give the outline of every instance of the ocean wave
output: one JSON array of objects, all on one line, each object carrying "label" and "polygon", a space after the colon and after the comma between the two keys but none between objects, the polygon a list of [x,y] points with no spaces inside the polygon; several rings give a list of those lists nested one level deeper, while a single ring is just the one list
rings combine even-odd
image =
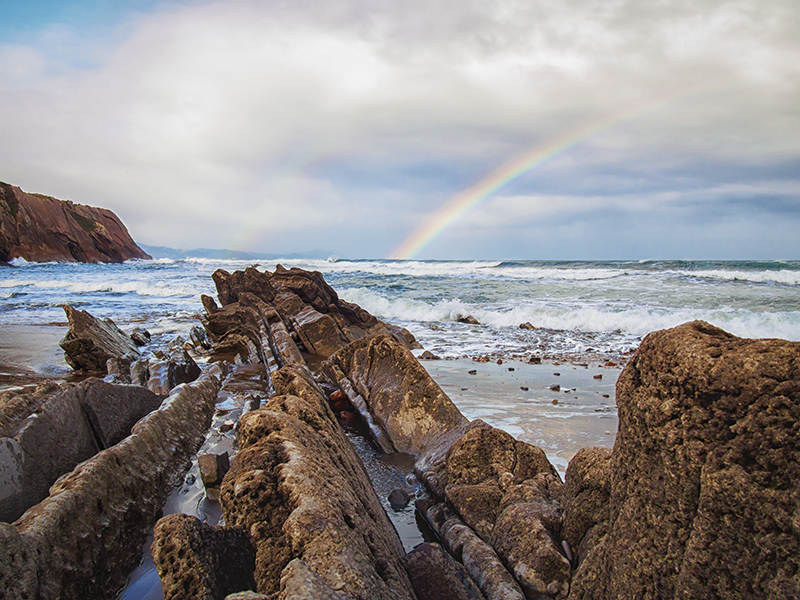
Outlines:
[{"label": "ocean wave", "polygon": [[683,270],[666,272],[676,275],[690,277],[725,280],[726,281],[739,281],[757,283],[776,283],[790,285],[800,285],[800,270],[769,270],[759,271],[737,270],[714,269],[712,270],[697,270],[691,271]]},{"label": "ocean wave", "polygon": [[771,337],[800,341],[800,311],[778,312],[754,312],[724,307],[716,309],[668,308],[637,306],[622,308],[584,303],[577,305],[541,301],[494,308],[469,304],[457,299],[443,300],[433,303],[407,298],[388,298],[367,288],[352,288],[339,293],[343,299],[356,303],[380,318],[410,322],[448,322],[469,315],[484,325],[499,329],[513,328],[518,329],[520,324],[528,322],[538,328],[557,330],[603,333],[612,332],[634,336],[642,336],[653,331],[673,327],[689,321],[705,320],[737,336],[754,338]]},{"label": "ocean wave", "polygon": [[154,283],[138,281],[75,281],[59,279],[53,280],[27,280],[13,279],[11,280],[0,281],[0,289],[28,288],[32,287],[43,290],[60,290],[64,292],[79,294],[98,293],[113,293],[117,294],[134,293],[140,296],[172,297],[177,296],[194,296],[197,292],[196,288],[178,286],[162,283]]}]

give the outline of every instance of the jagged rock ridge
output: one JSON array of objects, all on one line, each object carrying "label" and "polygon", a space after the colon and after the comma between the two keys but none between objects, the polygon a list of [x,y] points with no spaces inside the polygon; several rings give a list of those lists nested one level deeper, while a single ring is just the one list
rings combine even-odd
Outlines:
[{"label": "jagged rock ridge", "polygon": [[136,258],[145,259],[150,257],[133,240],[121,220],[111,210],[78,204],[39,194],[26,193],[18,187],[0,181],[0,262],[7,262],[15,258],[23,258],[30,261],[68,261],[96,263],[100,262],[117,263]]}]

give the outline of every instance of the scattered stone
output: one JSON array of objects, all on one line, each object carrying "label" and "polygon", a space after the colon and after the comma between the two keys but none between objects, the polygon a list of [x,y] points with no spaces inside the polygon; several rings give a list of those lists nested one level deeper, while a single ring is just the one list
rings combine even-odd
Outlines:
[{"label": "scattered stone", "polygon": [[542,359],[540,358],[542,357],[535,356],[531,356],[528,360],[529,364],[541,364]]},{"label": "scattered stone", "polygon": [[65,352],[65,360],[73,369],[94,372],[106,372],[106,364],[109,358],[119,358],[125,355],[138,356],[139,352],[137,346],[130,337],[118,328],[111,319],[99,320],[86,311],[77,310],[68,305],[63,305],[69,324],[69,331],[59,344]]},{"label": "scattered stone", "polygon": [[549,389],[552,391],[557,391],[555,392],[561,391],[561,386],[558,384],[552,384]]},{"label": "scattered stone", "polygon": [[552,402],[553,405],[557,405],[559,404],[559,400],[557,399],[553,399]]},{"label": "scattered stone", "polygon": [[529,391],[529,387],[525,386],[521,386],[520,389],[523,391]]},{"label": "scattered stone", "polygon": [[502,365],[503,363],[502,359],[498,359],[497,362],[498,365]]},{"label": "scattered stone", "polygon": [[131,332],[130,337],[134,343],[138,346],[144,346],[148,344],[151,340],[151,334],[147,330],[140,328],[136,328]]},{"label": "scattered stone", "polygon": [[468,374],[472,375],[476,375],[477,374],[477,370],[470,370],[469,369]]},{"label": "scattered stone", "polygon": [[559,376],[562,374],[559,372],[553,372],[553,375],[555,376]]},{"label": "scattered stone", "polygon": [[613,367],[618,366],[617,363],[611,361],[607,361],[604,365],[606,367]]},{"label": "scattered stone", "polygon": [[394,489],[389,493],[387,498],[393,510],[398,511],[402,510],[407,507],[412,497],[406,490],[400,489]]},{"label": "scattered stone", "polygon": [[601,374],[597,374],[593,376],[593,379],[599,380],[603,378],[603,375]]},{"label": "scattered stone", "polygon": [[537,328],[529,322],[524,322],[519,325],[519,329],[533,330]]},{"label": "scattered stone", "polygon": [[436,355],[428,350],[425,350],[419,357],[420,360],[440,360],[440,357]]},{"label": "scattered stone", "polygon": [[508,371],[511,372],[515,371],[515,368],[514,367],[510,367],[509,366]]},{"label": "scattered stone", "polygon": [[460,316],[456,317],[456,322],[474,325],[480,325],[479,321],[472,316],[470,315],[466,315],[468,316]]}]

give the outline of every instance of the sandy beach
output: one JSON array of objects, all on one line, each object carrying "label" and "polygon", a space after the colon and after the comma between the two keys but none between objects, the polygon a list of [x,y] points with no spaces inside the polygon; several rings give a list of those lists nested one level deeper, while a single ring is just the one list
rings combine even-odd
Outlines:
[{"label": "sandy beach", "polygon": [[5,324],[0,329],[0,391],[28,384],[36,383],[44,379],[65,379],[73,372],[65,361],[63,351],[58,344],[69,328],[59,325],[23,325]]},{"label": "sandy beach", "polygon": [[480,419],[511,434],[516,438],[542,448],[563,477],[569,459],[581,448],[587,446],[613,447],[617,428],[617,416],[615,400],[615,386],[621,367],[606,367],[599,364],[546,363],[537,365],[516,362],[492,363],[480,363],[467,359],[453,360],[422,360],[422,364],[468,419]]}]

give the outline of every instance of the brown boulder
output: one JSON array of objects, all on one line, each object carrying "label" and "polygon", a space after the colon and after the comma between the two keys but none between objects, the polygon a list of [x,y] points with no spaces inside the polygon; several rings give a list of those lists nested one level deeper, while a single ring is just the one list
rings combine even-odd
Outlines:
[{"label": "brown boulder", "polygon": [[246,534],[237,528],[210,526],[189,515],[183,514],[171,514],[159,520],[155,528],[151,553],[162,583],[165,600],[214,600],[236,592],[256,589],[253,574],[255,554]]},{"label": "brown boulder", "polygon": [[611,463],[608,533],[588,552],[573,581],[572,598],[713,597],[800,597],[800,486],[800,344],[792,341],[740,339],[701,321],[649,334],[619,377],[617,388],[619,428]]},{"label": "brown boulder", "polygon": [[117,327],[111,319],[100,320],[94,317],[86,311],[77,310],[68,305],[63,305],[69,324],[69,331],[59,344],[65,352],[65,360],[74,369],[95,372],[106,372],[106,364],[109,358],[119,358],[125,355],[138,357],[139,353],[138,348],[131,338]]}]

